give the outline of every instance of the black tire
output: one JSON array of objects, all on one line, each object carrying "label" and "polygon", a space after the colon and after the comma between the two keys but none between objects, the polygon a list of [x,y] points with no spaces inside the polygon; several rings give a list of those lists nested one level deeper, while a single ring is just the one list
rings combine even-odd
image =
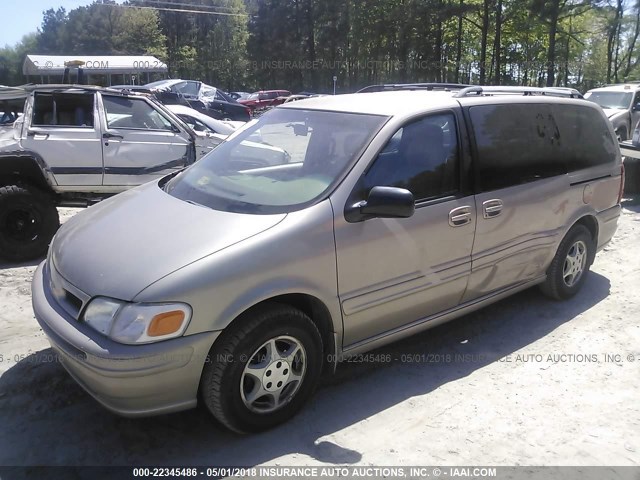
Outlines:
[{"label": "black tire", "polygon": [[[550,266],[547,271],[547,279],[540,287],[543,293],[549,297],[558,300],[563,300],[571,298],[579,291],[587,277],[590,267],[593,262],[595,255],[595,244],[591,232],[583,225],[574,225],[570,230],[560,244],[556,254],[553,259]],[[578,242],[582,242],[586,249],[586,262],[582,271],[578,279],[569,286],[565,280],[564,269],[566,260],[570,251]]]},{"label": "black tire", "polygon": [[19,186],[13,185],[0,187],[0,256],[6,260],[13,261],[23,261],[41,257],[45,255],[52,238],[59,227],[59,218],[57,210],[53,202],[45,193],[32,186]]},{"label": "black tire", "polygon": [[[261,431],[271,428],[288,420],[295,415],[312,395],[317,385],[322,368],[323,353],[321,336],[317,328],[310,318],[302,312],[290,306],[274,303],[249,312],[236,320],[215,343],[210,352],[202,374],[200,385],[200,396],[203,403],[212,415],[227,428],[239,433],[248,433]],[[303,345],[306,358],[306,369],[299,385],[294,387],[292,395],[285,404],[278,409],[267,413],[254,412],[246,405],[241,393],[243,373],[246,366],[260,347],[271,339],[283,336],[294,338]]]}]

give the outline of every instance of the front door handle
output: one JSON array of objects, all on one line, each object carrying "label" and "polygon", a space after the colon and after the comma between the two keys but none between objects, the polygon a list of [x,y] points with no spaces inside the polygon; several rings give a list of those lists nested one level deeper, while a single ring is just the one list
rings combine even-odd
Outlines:
[{"label": "front door handle", "polygon": [[49,133],[48,132],[34,129],[29,129],[27,133],[27,137],[33,137],[40,140],[47,139],[48,139],[49,135]]},{"label": "front door handle", "polygon": [[493,218],[499,216],[502,212],[503,206],[503,202],[499,199],[491,199],[483,202],[483,218],[488,219]]},{"label": "front door handle", "polygon": [[450,226],[454,227],[458,227],[466,225],[472,222],[472,218],[471,207],[467,206],[463,206],[454,209],[449,212],[449,222]]},{"label": "front door handle", "polygon": [[122,135],[110,133],[111,132],[106,132],[101,136],[105,139],[110,139],[117,138],[122,140],[124,137]]}]

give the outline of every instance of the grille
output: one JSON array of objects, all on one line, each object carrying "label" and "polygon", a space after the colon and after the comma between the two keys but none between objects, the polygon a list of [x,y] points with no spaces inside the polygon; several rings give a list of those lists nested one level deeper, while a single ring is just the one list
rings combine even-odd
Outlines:
[{"label": "grille", "polygon": [[47,265],[47,270],[49,278],[50,291],[59,306],[75,319],[78,319],[84,305],[89,298],[64,279],[57,270],[50,260]]}]

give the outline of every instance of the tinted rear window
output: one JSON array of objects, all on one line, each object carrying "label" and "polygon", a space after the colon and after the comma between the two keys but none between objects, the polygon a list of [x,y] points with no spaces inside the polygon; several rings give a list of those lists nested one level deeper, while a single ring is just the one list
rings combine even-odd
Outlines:
[{"label": "tinted rear window", "polygon": [[605,120],[593,109],[579,105],[553,104],[506,104],[470,107],[470,112],[477,148],[477,185],[482,192],[525,183],[616,160],[615,145]]},{"label": "tinted rear window", "polygon": [[614,161],[617,155],[618,146],[610,133],[609,126],[606,120],[591,109],[580,105],[553,105],[552,110],[559,127],[561,137],[568,140],[563,145],[563,158],[569,171],[574,171]]}]

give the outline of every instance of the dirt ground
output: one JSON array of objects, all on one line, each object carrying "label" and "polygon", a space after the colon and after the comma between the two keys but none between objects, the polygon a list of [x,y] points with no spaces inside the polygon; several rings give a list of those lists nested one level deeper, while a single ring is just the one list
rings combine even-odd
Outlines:
[{"label": "dirt ground", "polygon": [[[241,437],[221,429],[201,410],[138,420],[120,418],[106,411],[79,388],[56,361],[33,316],[30,301],[30,281],[37,262],[16,266],[0,265],[0,465],[260,465],[640,465],[640,226],[640,204],[627,200],[615,240],[598,257],[580,295],[566,303],[552,302],[532,289],[456,321],[379,350],[395,360],[389,363],[350,363],[341,365],[336,375],[326,379],[303,412],[287,424],[263,434]],[[62,210],[63,218],[72,216],[75,210]]]}]

